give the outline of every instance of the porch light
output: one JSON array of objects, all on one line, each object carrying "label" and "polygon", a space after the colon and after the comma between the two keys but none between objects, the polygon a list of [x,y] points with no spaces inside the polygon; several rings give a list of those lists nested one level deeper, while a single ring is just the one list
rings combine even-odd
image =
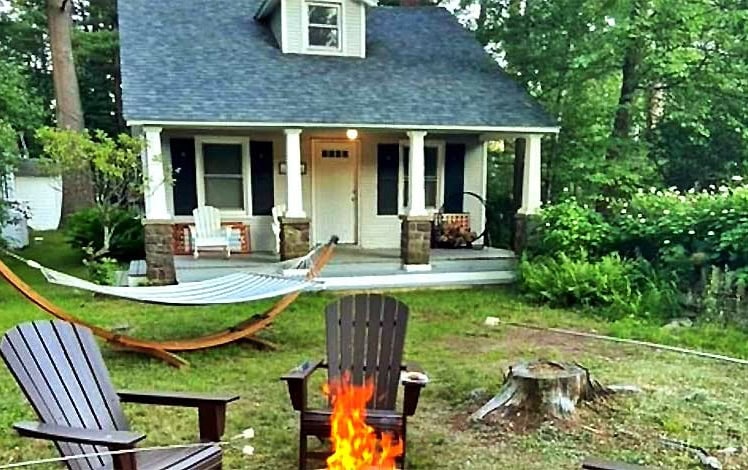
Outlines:
[{"label": "porch light", "polygon": [[358,131],[355,129],[349,129],[346,131],[346,135],[349,140],[353,140],[357,139],[358,135]]}]

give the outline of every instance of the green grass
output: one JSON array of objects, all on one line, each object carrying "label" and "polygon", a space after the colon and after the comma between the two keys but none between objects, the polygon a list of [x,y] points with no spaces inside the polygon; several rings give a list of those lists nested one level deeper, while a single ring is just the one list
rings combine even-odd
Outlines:
[{"label": "green grass", "polygon": [[[673,333],[654,325],[630,320],[608,324],[573,312],[526,306],[507,289],[489,288],[395,293],[413,309],[406,344],[406,357],[422,364],[433,381],[424,392],[418,412],[409,424],[409,461],[413,469],[574,469],[586,454],[669,468],[699,468],[692,456],[662,447],[655,437],[666,435],[712,449],[744,446],[748,431],[748,368],[739,366],[646,349],[502,327],[488,328],[481,325],[486,316],[664,342],[748,357],[748,335],[707,325]],[[114,383],[121,388],[241,393],[242,400],[229,408],[228,435],[254,427],[256,454],[249,459],[234,451],[227,454],[227,468],[294,469],[296,454],[296,418],[279,375],[307,359],[320,357],[324,350],[322,310],[333,294],[304,295],[261,336],[282,346],[277,352],[263,352],[237,345],[184,355],[193,366],[179,371],[147,357],[102,348]],[[611,400],[603,406],[582,410],[577,423],[562,427],[550,425],[522,434],[488,426],[467,425],[465,419],[478,404],[470,397],[495,392],[508,365],[521,359],[537,357],[565,359],[583,362],[601,382],[636,384],[646,390],[641,395]],[[39,274],[15,262],[7,261],[20,275],[58,304],[88,320],[109,327],[128,326],[133,334],[149,338],[185,338],[231,324],[264,307],[266,303],[200,308],[171,308],[104,299],[46,284]],[[0,463],[55,455],[51,446],[17,438],[9,427],[14,421],[33,418],[33,413],[5,368],[0,371]],[[189,441],[196,431],[195,411],[134,405],[125,408],[134,428],[148,432],[151,445]],[[75,255],[65,247],[58,233],[44,233],[44,239],[25,251],[24,255],[73,274],[84,274]],[[47,318],[8,287],[0,282],[0,331],[26,320]],[[748,468],[748,456],[745,452],[721,459],[726,468]]]}]

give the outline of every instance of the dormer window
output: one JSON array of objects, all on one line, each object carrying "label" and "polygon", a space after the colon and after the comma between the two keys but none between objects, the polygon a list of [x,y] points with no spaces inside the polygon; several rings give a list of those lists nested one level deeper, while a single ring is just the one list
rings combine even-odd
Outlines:
[{"label": "dormer window", "polygon": [[342,50],[342,5],[339,3],[315,2],[307,2],[307,45],[310,50],[337,52]]}]

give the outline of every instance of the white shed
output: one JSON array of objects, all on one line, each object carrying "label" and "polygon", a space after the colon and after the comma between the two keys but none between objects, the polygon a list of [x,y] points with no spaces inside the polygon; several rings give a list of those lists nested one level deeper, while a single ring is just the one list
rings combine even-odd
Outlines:
[{"label": "white shed", "polygon": [[34,160],[24,160],[15,174],[14,183],[14,199],[29,208],[31,217],[28,222],[29,227],[36,231],[56,230],[60,225],[62,202],[62,177],[45,175],[39,169]]}]

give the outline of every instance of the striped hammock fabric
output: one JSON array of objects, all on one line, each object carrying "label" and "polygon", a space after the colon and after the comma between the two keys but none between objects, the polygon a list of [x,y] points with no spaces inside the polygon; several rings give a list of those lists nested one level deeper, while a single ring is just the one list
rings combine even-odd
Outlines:
[{"label": "striped hammock fabric", "polygon": [[305,276],[309,269],[313,270],[323,246],[318,246],[305,256],[273,264],[271,268],[287,274],[283,276],[268,273],[248,272],[242,271],[203,281],[189,282],[166,286],[128,287],[99,285],[46,267],[33,260],[29,260],[7,250],[0,250],[7,255],[20,261],[32,268],[40,270],[48,282],[55,284],[96,293],[145,303],[188,306],[241,303],[282,296],[291,293],[305,290],[318,289],[321,284],[309,279]]},{"label": "striped hammock fabric", "polygon": [[234,273],[204,281],[182,283],[177,285],[142,287],[124,287],[100,285],[44,267],[39,268],[49,283],[88,291],[104,295],[147,303],[171,305],[207,305],[241,303],[280,296],[314,287],[317,283],[301,278],[290,278],[268,274],[241,272]]}]

